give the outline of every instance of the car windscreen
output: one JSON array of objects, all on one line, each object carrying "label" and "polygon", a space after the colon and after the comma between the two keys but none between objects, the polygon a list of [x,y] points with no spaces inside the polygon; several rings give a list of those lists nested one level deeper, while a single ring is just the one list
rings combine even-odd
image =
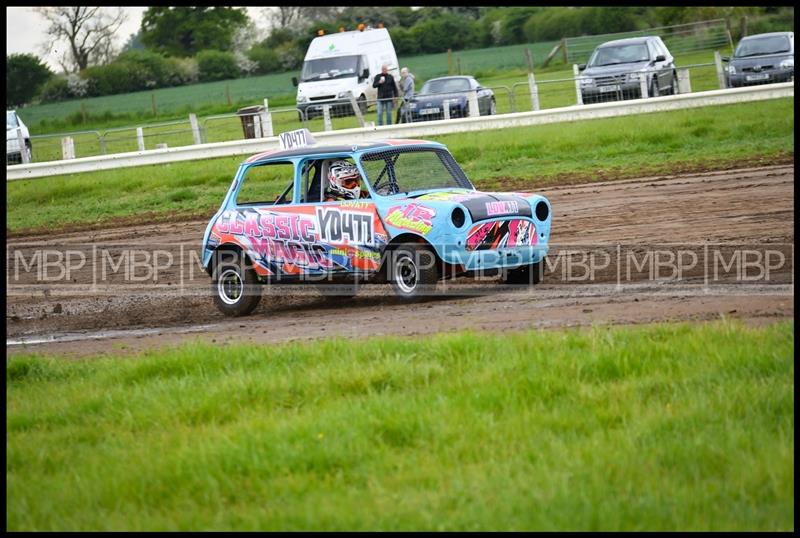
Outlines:
[{"label": "car windscreen", "polygon": [[423,85],[419,93],[424,94],[448,93],[455,92],[462,92],[470,90],[470,84],[468,79],[464,78],[455,78],[453,79],[446,79],[430,80]]},{"label": "car windscreen", "polygon": [[384,196],[421,190],[444,188],[474,188],[451,154],[444,149],[422,148],[398,148],[364,154],[359,158],[369,182],[376,194]]},{"label": "car windscreen", "polygon": [[317,80],[325,80],[355,76],[358,74],[359,62],[359,56],[354,55],[350,56],[342,56],[311,60],[304,61],[301,73],[301,80],[305,82]]},{"label": "car windscreen", "polygon": [[751,56],[765,55],[770,54],[787,53],[791,51],[790,43],[788,37],[784,36],[769,36],[771,37],[755,38],[742,40],[737,47],[734,53],[734,58],[741,58]]},{"label": "car windscreen", "polygon": [[631,45],[624,45],[603,47],[596,49],[589,61],[588,66],[593,67],[648,61],[649,57],[646,44],[633,44]]},{"label": "car windscreen", "polygon": [[15,128],[19,126],[17,120],[16,113],[7,111],[7,129],[11,128]]}]

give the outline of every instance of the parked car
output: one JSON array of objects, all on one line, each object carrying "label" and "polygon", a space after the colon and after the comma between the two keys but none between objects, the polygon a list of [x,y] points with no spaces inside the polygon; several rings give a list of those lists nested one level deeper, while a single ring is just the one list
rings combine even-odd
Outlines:
[{"label": "parked car", "polygon": [[736,87],[777,82],[786,82],[793,79],[794,59],[794,53],[793,32],[775,32],[748,36],[741,39],[736,48],[731,58],[725,57],[723,61],[728,62],[726,77],[728,87]]},{"label": "parked car", "polygon": [[[552,211],[546,197],[531,193],[490,193],[477,191],[447,149],[440,143],[418,140],[384,140],[336,146],[310,146],[266,152],[252,156],[240,165],[222,205],[207,225],[202,244],[202,263],[211,278],[215,305],[226,315],[247,315],[259,304],[264,283],[337,283],[348,288],[357,276],[362,281],[390,282],[396,294],[407,301],[418,298],[442,279],[484,271],[500,272],[508,283],[535,284],[540,279],[541,263],[548,250]],[[335,202],[327,197],[332,181],[347,188],[352,196]],[[341,183],[343,171],[347,173],[347,183]]]},{"label": "parked car", "polygon": [[[32,146],[28,129],[15,110],[7,110],[7,164],[18,164],[23,162],[22,151],[26,151],[29,163],[32,159]],[[21,132],[24,148],[20,148],[19,138],[17,130],[18,128]]]},{"label": "parked car", "polygon": [[408,113],[412,122],[430,120],[443,119],[446,99],[449,103],[451,118],[465,117],[469,116],[469,92],[477,92],[477,96],[480,115],[496,115],[496,100],[492,90],[481,86],[473,76],[448,76],[428,80],[421,88],[418,93],[408,104]]},{"label": "parked car", "polygon": [[590,103],[628,99],[642,98],[641,79],[645,78],[649,97],[676,94],[677,76],[673,57],[659,36],[647,36],[610,41],[599,45],[593,52],[587,64],[580,65],[580,84],[583,103]]}]

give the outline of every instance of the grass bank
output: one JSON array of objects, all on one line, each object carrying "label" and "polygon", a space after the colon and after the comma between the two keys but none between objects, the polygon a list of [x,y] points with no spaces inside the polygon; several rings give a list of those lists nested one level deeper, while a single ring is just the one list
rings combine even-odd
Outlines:
[{"label": "grass bank", "polygon": [[[442,136],[435,139],[448,145],[477,188],[543,189],[566,179],[592,181],[727,166],[744,161],[758,160],[765,164],[791,161],[794,151],[794,102],[789,98],[767,101],[577,122]],[[242,157],[168,164],[11,182],[7,183],[7,231],[46,229],[67,225],[99,223],[110,219],[145,214],[163,218],[178,214],[211,215],[218,208]]]},{"label": "grass bank", "polygon": [[794,528],[793,330],[791,321],[754,329],[727,322],[518,333],[505,335],[461,333],[414,339],[331,340],[310,344],[216,347],[198,344],[148,353],[135,359],[104,358],[75,361],[34,356],[7,360],[7,529],[12,530],[185,530],[189,529],[392,530],[539,530],[790,530]]}]

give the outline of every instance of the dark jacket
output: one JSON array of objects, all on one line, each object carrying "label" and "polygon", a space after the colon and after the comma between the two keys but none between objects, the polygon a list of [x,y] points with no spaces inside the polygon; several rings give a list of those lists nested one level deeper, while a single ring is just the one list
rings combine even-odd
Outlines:
[{"label": "dark jacket", "polygon": [[[377,89],[378,99],[390,99],[398,96],[397,86],[392,75],[388,73],[384,75],[380,73],[375,76],[372,86]],[[378,82],[382,76],[386,78],[382,84]]]}]

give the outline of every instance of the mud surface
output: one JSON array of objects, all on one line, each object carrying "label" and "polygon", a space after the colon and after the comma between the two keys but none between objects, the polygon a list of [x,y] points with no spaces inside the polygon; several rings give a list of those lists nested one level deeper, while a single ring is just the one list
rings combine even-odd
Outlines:
[{"label": "mud surface", "polygon": [[533,288],[502,289],[498,282],[461,279],[443,285],[453,293],[409,305],[394,299],[388,286],[370,285],[354,298],[320,296],[319,292],[299,288],[291,294],[267,292],[255,313],[247,318],[228,319],[216,310],[207,294],[210,278],[197,269],[192,253],[198,251],[207,219],[20,237],[7,240],[7,261],[18,253],[26,259],[43,246],[87,252],[97,243],[107,248],[163,248],[172,258],[172,265],[158,272],[158,285],[143,283],[131,286],[112,276],[98,284],[98,258],[54,284],[43,284],[33,277],[12,275],[7,302],[7,353],[30,351],[78,356],[107,353],[121,354],[197,338],[211,342],[274,342],[335,336],[359,338],[375,335],[410,335],[465,329],[501,331],[608,323],[644,323],[653,321],[717,319],[722,316],[758,323],[793,316],[794,166],[775,166],[548,188],[538,191],[549,197],[554,209],[551,251],[589,252],[595,244],[613,255],[615,249],[644,250],[671,244],[701,253],[702,245],[765,248],[771,246],[789,261],[775,265],[768,279],[744,282],[728,265],[728,276],[708,283],[708,272],[697,266],[677,285],[653,279],[639,266],[630,275],[630,262],[623,269],[619,251],[591,282],[564,281],[563,264],[548,268],[541,284]]}]

